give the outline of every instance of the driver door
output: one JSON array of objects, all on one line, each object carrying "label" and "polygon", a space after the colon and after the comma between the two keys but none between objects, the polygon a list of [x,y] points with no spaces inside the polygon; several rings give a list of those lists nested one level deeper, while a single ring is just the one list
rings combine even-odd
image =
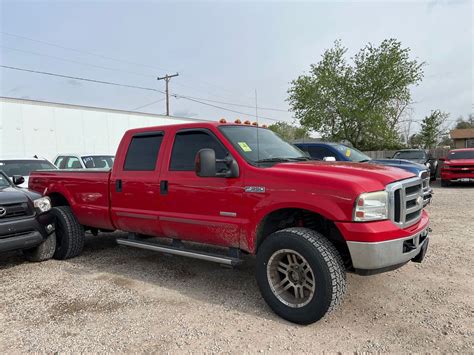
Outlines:
[{"label": "driver door", "polygon": [[[163,202],[160,214],[160,223],[166,237],[220,245],[228,247],[239,247],[243,221],[242,214],[242,177],[233,178],[217,177],[198,177],[195,172],[195,158],[198,151],[205,148],[213,149],[216,153],[216,159],[224,159],[229,153],[222,142],[209,129],[184,129],[176,132],[167,162],[167,166],[162,168],[163,172],[160,183]],[[224,163],[217,163],[217,171],[227,168]]]}]

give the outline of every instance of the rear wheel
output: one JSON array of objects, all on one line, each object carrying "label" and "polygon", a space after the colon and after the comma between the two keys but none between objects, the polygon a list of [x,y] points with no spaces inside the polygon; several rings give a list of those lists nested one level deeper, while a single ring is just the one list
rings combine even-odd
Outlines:
[{"label": "rear wheel", "polygon": [[23,254],[28,261],[37,262],[48,260],[52,258],[55,252],[56,246],[56,237],[55,233],[51,233],[40,245],[34,248],[23,250]]},{"label": "rear wheel", "polygon": [[289,228],[274,233],[265,239],[258,252],[257,259],[257,281],[263,297],[273,311],[283,318],[295,323],[308,324],[315,322],[337,306],[342,299],[346,288],[346,280],[345,269],[341,257],[333,245],[323,236],[317,232],[306,228]]},{"label": "rear wheel", "polygon": [[80,225],[69,206],[60,206],[52,208],[51,213],[56,217],[56,234],[57,238],[56,249],[53,258],[62,260],[72,258],[79,255],[83,249],[85,237],[84,230],[81,224]]}]

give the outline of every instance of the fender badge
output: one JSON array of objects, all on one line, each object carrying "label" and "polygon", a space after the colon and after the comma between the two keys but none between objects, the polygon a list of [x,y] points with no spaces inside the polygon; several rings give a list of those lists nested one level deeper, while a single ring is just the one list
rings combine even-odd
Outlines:
[{"label": "fender badge", "polygon": [[245,188],[245,192],[250,193],[265,193],[265,187],[261,186],[246,186]]}]

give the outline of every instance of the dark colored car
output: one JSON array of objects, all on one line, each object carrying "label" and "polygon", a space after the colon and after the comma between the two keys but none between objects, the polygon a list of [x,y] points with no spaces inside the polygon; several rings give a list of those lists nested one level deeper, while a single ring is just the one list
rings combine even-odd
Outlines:
[{"label": "dark colored car", "polygon": [[406,149],[397,151],[393,156],[392,159],[400,160],[406,160],[426,166],[430,171],[430,180],[432,181],[436,180],[436,176],[438,165],[438,161],[431,156],[430,153],[422,149]]},{"label": "dark colored car", "polygon": [[422,178],[423,179],[424,203],[426,206],[431,200],[432,194],[432,190],[429,184],[430,178],[430,172],[427,166],[407,160],[399,159],[373,159],[359,150],[341,143],[321,142],[310,142],[306,143],[295,143],[296,146],[305,152],[308,153],[311,158],[316,160],[337,161],[357,162],[375,164],[389,166],[399,168],[410,172]]},{"label": "dark colored car", "polygon": [[50,212],[51,204],[49,197],[43,197],[39,194],[28,190],[16,187],[24,182],[23,176],[13,176],[13,182],[4,172],[0,171],[0,253],[15,250],[22,250],[26,258],[31,261],[41,261],[49,259],[54,255],[56,246],[56,238],[55,234],[54,217]]}]

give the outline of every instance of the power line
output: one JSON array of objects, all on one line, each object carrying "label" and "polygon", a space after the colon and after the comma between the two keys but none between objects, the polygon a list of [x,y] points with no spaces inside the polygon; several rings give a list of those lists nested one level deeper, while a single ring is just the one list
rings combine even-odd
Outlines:
[{"label": "power line", "polygon": [[161,102],[165,100],[165,98],[161,98],[163,99],[156,100],[147,104],[131,109],[133,111],[134,111],[150,106],[159,102]]},{"label": "power line", "polygon": [[0,66],[1,67],[8,69],[26,72],[39,74],[58,77],[90,82],[116,86],[131,88],[144,90],[158,92],[164,94],[166,93],[157,89],[151,88],[132,85],[117,83],[111,82],[79,77],[65,75],[48,72],[27,69],[9,66],[1,65]]},{"label": "power line", "polygon": [[[92,79],[80,77],[64,75],[55,73],[47,72],[15,67],[3,65],[0,65],[0,67],[12,70],[20,71],[63,78],[67,78],[76,80],[109,85],[130,88],[143,90],[157,92],[164,94],[166,93],[157,89],[133,85],[112,82]],[[198,103],[204,105],[216,108],[226,111],[241,114],[247,116],[256,117],[256,115],[234,110],[204,102],[195,99],[184,95],[176,94],[177,93],[169,95],[178,99],[181,98],[190,101]],[[270,117],[260,116],[258,117],[277,122],[281,121]]]},{"label": "power line", "polygon": [[134,62],[115,58],[94,53],[89,51],[68,47],[53,43],[41,40],[34,39],[23,36],[10,33],[6,32],[0,31],[3,34],[9,36],[18,38],[47,45],[66,50],[74,51],[75,52],[94,56],[109,60],[112,60],[117,62],[121,62],[127,64],[151,68],[156,70],[167,71],[168,69],[158,67]]},{"label": "power line", "polygon": [[0,45],[1,48],[3,48],[23,53],[35,55],[54,59],[73,63],[92,67],[100,69],[127,73],[144,77],[149,78],[151,77],[151,75],[147,75],[140,73],[133,72],[126,70],[119,69],[101,66],[74,60],[64,58],[45,54],[26,50]]},{"label": "power line", "polygon": [[[198,100],[215,103],[233,106],[243,107],[248,108],[255,109],[255,106],[246,105],[242,104],[228,102],[213,100],[196,97],[191,96],[187,96],[188,98],[192,98],[193,99]],[[258,109],[263,110],[273,111],[284,112],[288,112],[288,110],[280,109],[276,108],[262,107],[259,106]]]}]

